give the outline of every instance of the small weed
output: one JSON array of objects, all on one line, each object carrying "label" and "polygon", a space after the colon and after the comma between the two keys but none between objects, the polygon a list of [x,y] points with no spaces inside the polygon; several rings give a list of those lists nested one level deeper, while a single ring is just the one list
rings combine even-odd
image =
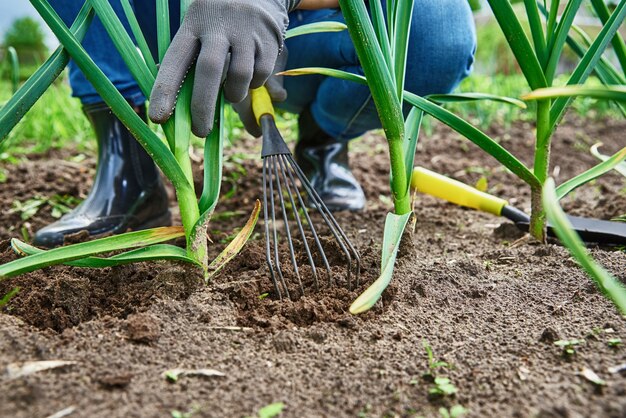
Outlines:
[{"label": "small weed", "polygon": [[363,408],[357,415],[358,418],[368,418],[368,414],[371,410],[372,409],[372,405],[370,404],[366,404]]},{"label": "small weed", "polygon": [[451,368],[450,364],[446,362],[438,360],[435,357],[432,349],[430,345],[423,339],[423,346],[427,354],[428,358],[428,363],[429,369],[434,371],[439,368]]},{"label": "small weed", "polygon": [[30,240],[30,234],[26,225],[22,225],[21,229],[20,230],[22,237],[25,242],[29,242]]},{"label": "small weed", "polygon": [[458,389],[452,384],[449,378],[445,377],[435,377],[434,382],[434,386],[429,389],[429,394],[433,396],[440,397],[451,396],[457,393]]},{"label": "small weed", "polygon": [[[424,340],[423,342],[423,346],[426,351],[428,358],[428,371],[423,374],[423,378],[432,383],[432,386],[429,388],[428,393],[430,397],[437,398],[452,396],[456,394],[458,390],[448,377],[437,376],[436,371],[441,368],[451,368],[450,364],[446,362],[438,360],[435,356],[432,349],[428,343]],[[417,384],[417,381],[411,381],[410,384]]]},{"label": "small weed", "polygon": [[[608,342],[609,347],[613,348],[617,348],[622,345],[622,342],[621,338],[614,338],[609,340],[608,340],[607,344]],[[1,307],[1,303],[0,305]]]},{"label": "small weed", "polygon": [[20,289],[21,288],[17,287],[11,290],[11,291],[1,298],[0,299],[0,309],[3,308],[19,291]]},{"label": "small weed", "polygon": [[439,413],[441,417],[442,418],[459,418],[468,413],[469,412],[467,409],[460,405],[456,405],[448,409],[444,407],[443,407],[439,409]]},{"label": "small weed", "polygon": [[51,208],[51,216],[58,219],[63,215],[71,211],[73,207],[77,205],[81,200],[71,195],[57,195],[59,194],[48,197],[36,196],[25,201],[13,201],[10,213],[19,213],[22,220],[25,221],[31,218],[38,213],[40,209],[47,205]]},{"label": "small weed", "polygon": [[254,417],[257,418],[273,418],[278,416],[282,413],[285,406],[282,402],[275,403],[269,404],[259,409],[257,413]]},{"label": "small weed", "polygon": [[576,354],[576,347],[585,343],[585,340],[577,339],[572,340],[559,340],[554,342],[554,346],[555,345],[562,348],[562,353],[565,357],[569,358]]},{"label": "small weed", "polygon": [[182,412],[177,410],[172,410],[171,413],[172,418],[190,418],[198,412],[201,410],[200,406],[195,406],[190,409],[190,410],[186,412]]}]

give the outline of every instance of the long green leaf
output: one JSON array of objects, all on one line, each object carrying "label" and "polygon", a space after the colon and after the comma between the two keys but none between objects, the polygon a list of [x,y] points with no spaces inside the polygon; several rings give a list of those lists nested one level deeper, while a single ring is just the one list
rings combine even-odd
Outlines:
[{"label": "long green leaf", "polygon": [[180,0],[180,11],[181,9],[180,17],[181,21],[179,22],[182,24],[185,15],[189,7],[194,0]]},{"label": "long green leaf", "polygon": [[212,130],[205,142],[204,153],[204,178],[203,189],[199,204],[200,215],[192,229],[192,233],[189,241],[194,246],[200,245],[207,241],[207,228],[214,210],[218,202],[221,184],[223,163],[223,144],[225,131],[224,122],[224,112],[225,100],[222,93],[220,94],[217,106],[216,117]]},{"label": "long green leaf", "polygon": [[405,100],[412,105],[417,107],[455,130],[481,148],[511,171],[531,187],[539,187],[539,182],[533,173],[520,161],[508,151],[488,136],[464,120],[445,109],[417,95],[405,91]]},{"label": "long green leaf", "polygon": [[547,64],[548,58],[546,41],[544,31],[539,12],[538,6],[536,0],[524,0],[524,3],[529,22],[532,37],[535,51],[539,62],[543,69]]},{"label": "long green leaf", "polygon": [[[521,162],[509,152],[491,138],[467,122],[440,106],[426,99],[409,92],[405,91],[404,98],[407,102],[439,120],[464,136],[484,150],[532,187],[539,187],[539,182],[533,173]],[[280,74],[290,76],[312,74],[318,74],[335,77],[363,84],[367,83],[366,79],[362,76],[357,75],[340,70],[316,67],[310,67],[286,71]]]},{"label": "long green leaf", "polygon": [[547,82],[543,70],[527,37],[521,24],[508,0],[488,0],[493,12],[522,71],[529,85],[533,89],[547,87]]},{"label": "long green leaf", "polygon": [[151,91],[155,80],[155,76],[149,69],[120,20],[116,14],[108,0],[89,0],[114,44],[143,93],[146,97],[150,96]]},{"label": "long green leaf", "polygon": [[[626,84],[626,79],[603,55],[598,62],[594,70],[603,83],[608,84]],[[587,33],[583,29],[576,25],[572,25],[572,30],[576,32],[587,45],[584,45],[568,34],[566,42],[571,49],[581,58],[586,54],[587,50],[591,45],[592,41]],[[545,8],[539,5],[541,12],[547,16],[547,12]]]},{"label": "long green leaf", "polygon": [[432,94],[424,97],[427,99],[437,103],[453,103],[464,102],[481,101],[486,100],[504,103],[516,106],[523,109],[527,108],[526,104],[522,101],[517,99],[508,97],[483,93],[467,93],[434,94]]},{"label": "long green leaf", "polygon": [[370,3],[371,17],[373,26],[386,63],[387,63],[390,73],[393,74],[391,66],[393,62],[392,57],[389,34],[385,18],[382,7],[382,4],[380,0],[375,0]]},{"label": "long green leaf", "polygon": [[554,35],[556,26],[556,23],[560,6],[560,0],[550,0],[550,10],[547,21],[546,36],[548,40],[548,50],[552,49],[552,43],[554,39]]},{"label": "long green leaf", "polygon": [[[622,85],[626,84],[626,79],[610,62],[604,55],[598,62],[594,70],[599,80],[605,85]],[[587,42],[587,47],[586,47],[568,35],[567,44],[574,53],[581,58],[585,55],[588,47],[592,43],[587,34],[582,29],[573,24],[572,29],[580,35],[583,40]],[[626,117],[626,106],[619,102],[614,102],[616,106],[620,109],[621,113]]]},{"label": "long green leaf", "polygon": [[191,127],[192,123],[191,118],[191,99],[193,92],[193,87],[195,72],[192,68],[189,72],[179,92],[174,114],[175,128],[174,154],[178,162],[190,183],[193,183],[193,176],[191,163],[189,155],[189,150],[191,142]]},{"label": "long green leaf", "polygon": [[287,39],[298,36],[317,33],[334,32],[340,32],[346,30],[347,26],[343,23],[334,21],[323,21],[309,24],[302,25],[295,28],[290,29],[286,32],[285,39]]},{"label": "long green leaf", "polygon": [[[590,152],[593,156],[602,161],[606,161],[612,158],[599,152],[598,148],[604,144],[601,143],[596,143],[590,148]],[[614,169],[622,175],[626,177],[626,163],[622,162],[614,167]]]},{"label": "long green leaf", "polygon": [[412,19],[415,0],[402,0],[397,3],[397,7],[395,25],[395,36],[393,39],[393,46],[392,53],[394,61],[395,80],[396,86],[396,91],[399,101],[402,102],[405,80],[410,31]]},{"label": "long green leaf", "polygon": [[548,85],[552,85],[553,80],[555,75],[557,66],[559,61],[569,32],[582,1],[583,0],[569,0],[566,5],[565,9],[556,29],[556,31],[552,37],[551,47],[548,51],[549,55],[549,59],[545,71],[545,75]]},{"label": "long green leaf", "polygon": [[[624,76],[626,76],[626,44],[624,40],[618,31],[612,40],[613,48],[622,68]],[[610,17],[611,12],[609,10],[604,0],[591,0],[591,3],[596,13],[604,25],[606,24]]]},{"label": "long green leaf", "polygon": [[254,208],[248,221],[240,231],[224,250],[212,261],[208,268],[209,273],[206,278],[207,282],[213,277],[231,260],[239,253],[252,234],[257,223],[261,208],[261,204],[259,200],[256,200]]},{"label": "long green leaf", "polygon": [[130,0],[121,0],[121,4],[139,49],[148,68],[155,77],[157,73],[157,67],[149,47],[134,12],[132,5],[130,4]]},{"label": "long green leaf", "polygon": [[361,84],[368,85],[367,80],[364,76],[347,72],[342,70],[328,68],[322,67],[306,67],[304,68],[292,69],[278,73],[278,75],[290,76],[294,76],[309,75],[315,74],[334,77],[349,81],[352,81]]},{"label": "long green leaf", "polygon": [[224,114],[225,100],[222,94],[217,107],[216,117],[213,128],[205,142],[204,153],[204,174],[203,189],[199,204],[201,213],[212,212],[217,204],[219,197],[221,184],[223,165],[223,148],[225,133],[225,123]]},{"label": "long green leaf", "polygon": [[[405,165],[407,170],[407,178],[411,178],[414,164],[416,150],[419,138],[420,131],[423,120],[424,112],[417,108],[413,107],[405,121],[405,130],[407,139],[404,142]],[[406,192],[408,193],[410,188],[410,182],[408,183]]]},{"label": "long green leaf", "polygon": [[567,217],[559,205],[554,183],[553,179],[549,178],[544,187],[543,198],[543,203],[547,217],[558,237],[606,296],[613,301],[623,315],[626,315],[626,290],[620,282],[602,267],[594,261],[578,235],[577,235]]},{"label": "long green leaf", "polygon": [[30,0],[33,5],[75,61],[90,82],[119,119],[128,127],[130,131],[146,150],[163,172],[173,184],[177,191],[192,188],[168,147],[161,141],[141,119],[129,104],[91,59],[82,47],[76,37],[72,35],[63,22],[46,0]]},{"label": "long green leaf", "polygon": [[[156,244],[149,246],[133,250],[105,258],[103,257],[89,257],[78,260],[65,263],[66,265],[85,268],[98,268],[111,267],[138,262],[168,260],[169,261],[180,261],[198,265],[198,262],[188,257],[185,249],[173,245],[165,244]],[[20,254],[26,256],[45,253],[46,251],[15,239],[12,243],[14,250]]]},{"label": "long green leaf", "polygon": [[170,17],[169,4],[169,0],[156,0],[157,24],[157,38],[159,61],[161,63],[170,44],[171,40]]},{"label": "long green leaf", "polygon": [[389,284],[392,278],[396,259],[402,236],[412,214],[397,215],[392,213],[388,213],[385,224],[382,250],[381,271],[380,277],[354,301],[350,307],[350,313],[355,314],[363,313],[370,309],[380,298],[383,292]]},{"label": "long green leaf", "polygon": [[[621,0],[617,7],[585,55],[581,60],[567,82],[568,85],[583,84],[598,62],[607,46],[626,17],[626,0]],[[564,115],[567,105],[571,102],[571,97],[563,97],[555,100],[551,107],[550,114],[551,123],[553,132]],[[538,88],[532,87],[534,91]]]},{"label": "long green leaf", "polygon": [[[63,46],[59,46],[47,61],[32,75],[0,110],[0,149],[11,131],[62,72],[69,61],[69,55]],[[70,30],[80,42],[82,41],[90,24],[93,17],[92,7],[86,3],[79,12]]]},{"label": "long green leaf", "polygon": [[539,89],[522,96],[522,100],[540,100],[548,98],[567,97],[575,97],[579,96],[610,100],[615,101],[626,102],[626,86],[615,86],[613,85],[601,87],[589,87],[578,85],[566,85],[568,86]]},{"label": "long green leaf", "polygon": [[94,255],[108,252],[146,246],[171,240],[185,235],[182,227],[164,227],[148,230],[132,232],[57,248],[9,262],[0,266],[0,280],[46,267],[62,264]]},{"label": "long green leaf", "polygon": [[577,188],[599,177],[617,167],[626,157],[626,148],[624,148],[605,161],[578,175],[562,184],[556,189],[558,199],[560,200],[572,191]]}]

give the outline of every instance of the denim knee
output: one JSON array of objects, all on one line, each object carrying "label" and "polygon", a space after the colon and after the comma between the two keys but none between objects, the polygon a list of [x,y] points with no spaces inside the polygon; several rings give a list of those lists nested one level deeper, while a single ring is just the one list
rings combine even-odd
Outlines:
[{"label": "denim knee", "polygon": [[466,0],[417,0],[414,13],[410,37],[405,88],[415,94],[424,95],[438,93],[448,93],[455,89],[463,79],[469,75],[472,69],[476,47],[476,36],[472,12]]}]

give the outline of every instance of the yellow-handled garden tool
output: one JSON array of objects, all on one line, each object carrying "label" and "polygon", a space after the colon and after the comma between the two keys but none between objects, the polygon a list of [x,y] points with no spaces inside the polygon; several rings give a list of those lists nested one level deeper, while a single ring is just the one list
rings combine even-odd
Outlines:
[{"label": "yellow-handled garden tool", "polygon": [[[505,217],[514,222],[519,229],[527,232],[529,228],[530,217],[524,212],[514,207],[510,206],[506,200],[497,197],[480,191],[463,183],[421,167],[416,167],[413,171],[411,181],[412,188],[416,190],[448,201],[452,203]],[[626,245],[626,223],[571,216],[567,216],[576,231],[585,242],[606,245]],[[548,235],[555,236],[552,226],[548,225]]]},{"label": "yellow-handled garden tool", "polygon": [[[291,275],[296,276],[299,292],[304,296],[304,288],[296,254],[294,248],[294,236],[299,236],[316,288],[319,289],[319,264],[325,269],[329,282],[333,283],[332,271],[319,234],[319,225],[315,225],[309,212],[309,208],[317,210],[325,226],[337,243],[345,258],[347,267],[346,280],[347,286],[351,289],[353,276],[358,283],[360,271],[360,258],[357,251],[305,176],[296,162],[277,128],[274,117],[274,109],[269,95],[265,87],[251,90],[251,97],[254,114],[261,128],[263,138],[262,151],[263,167],[262,172],[263,188],[266,259],[277,295],[292,300],[293,286],[291,292],[285,278]],[[292,269],[286,269],[280,258],[280,229],[284,233]],[[306,199],[301,194],[301,187],[306,194]],[[277,213],[281,220],[276,219]]]}]

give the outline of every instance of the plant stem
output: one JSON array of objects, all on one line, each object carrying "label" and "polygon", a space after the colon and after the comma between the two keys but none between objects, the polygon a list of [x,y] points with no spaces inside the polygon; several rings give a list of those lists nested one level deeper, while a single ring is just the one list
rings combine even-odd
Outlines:
[{"label": "plant stem", "polygon": [[340,0],[339,2],[358,56],[362,66],[388,142],[391,164],[391,185],[394,201],[395,213],[399,215],[405,214],[411,210],[410,195],[407,191],[407,178],[403,145],[405,139],[404,128],[404,119],[401,104],[401,99],[395,94],[397,87],[394,82],[393,75],[385,61],[385,57],[379,44],[366,7],[363,1]]},{"label": "plant stem", "polygon": [[542,100],[537,102],[537,118],[535,152],[534,169],[534,173],[539,182],[539,186],[531,187],[531,214],[530,227],[529,231],[531,235],[542,242],[546,242],[546,221],[545,212],[542,203],[542,197],[543,187],[548,177],[551,135],[550,110],[551,100]]},{"label": "plant stem", "polygon": [[408,193],[405,158],[403,143],[403,137],[398,138],[388,138],[388,142],[391,167],[391,186],[394,203],[395,214],[399,215],[403,215],[411,211],[410,193]]}]

